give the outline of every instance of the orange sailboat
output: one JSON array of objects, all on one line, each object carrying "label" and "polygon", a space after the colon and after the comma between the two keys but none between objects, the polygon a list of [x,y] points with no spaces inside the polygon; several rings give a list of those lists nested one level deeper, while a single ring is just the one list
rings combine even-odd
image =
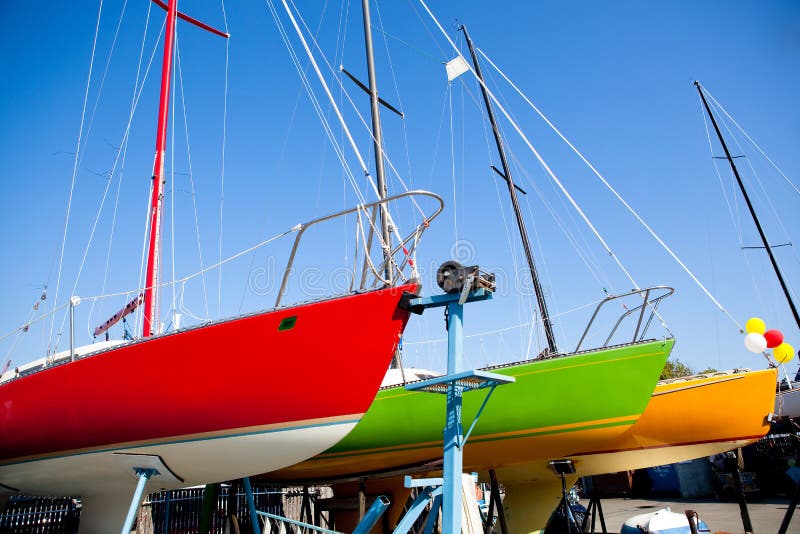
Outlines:
[{"label": "orange sailboat", "polygon": [[[592,451],[569,456],[577,471],[567,482],[571,483],[583,476],[643,468],[677,462],[711,455],[747,445],[763,437],[769,431],[769,417],[773,410],[775,395],[774,386],[777,375],[776,368],[758,371],[736,370],[661,381],[657,386],[644,413],[626,432]],[[548,462],[542,460],[496,469],[498,478],[506,487],[506,498],[504,502],[511,531],[528,533],[544,527],[550,514],[560,499],[560,480],[549,469]]]}]

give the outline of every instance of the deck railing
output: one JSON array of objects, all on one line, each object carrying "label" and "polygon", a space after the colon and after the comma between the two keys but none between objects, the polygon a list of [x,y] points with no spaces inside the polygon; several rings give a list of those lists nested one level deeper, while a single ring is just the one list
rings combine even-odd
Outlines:
[{"label": "deck railing", "polygon": [[663,300],[674,293],[674,288],[666,286],[655,286],[649,288],[633,290],[624,294],[608,296],[598,304],[574,352],[579,352],[601,309],[610,302],[637,295],[642,298],[642,303],[632,308],[626,308],[617,320],[604,342],[599,348],[607,347],[617,332],[624,320],[632,316],[637,317],[633,335],[630,342],[635,342],[643,340],[653,320],[657,315],[657,310]]}]

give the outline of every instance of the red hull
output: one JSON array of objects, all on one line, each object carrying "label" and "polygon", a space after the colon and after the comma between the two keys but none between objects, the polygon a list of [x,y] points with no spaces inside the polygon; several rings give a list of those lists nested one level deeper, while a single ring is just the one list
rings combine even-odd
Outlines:
[{"label": "red hull", "polygon": [[[271,426],[291,426],[307,421],[349,416],[357,420],[369,406],[387,368],[407,320],[408,312],[397,307],[404,291],[416,291],[417,285],[407,285],[266,312],[142,340],[47,369],[0,385],[0,465],[90,451],[111,450],[132,446],[252,432]],[[286,323],[290,317],[297,317],[292,328],[279,329]]]}]

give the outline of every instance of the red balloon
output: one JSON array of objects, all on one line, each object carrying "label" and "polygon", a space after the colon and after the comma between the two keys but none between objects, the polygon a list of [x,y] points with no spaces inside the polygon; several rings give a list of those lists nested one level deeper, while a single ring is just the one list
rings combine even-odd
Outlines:
[{"label": "red balloon", "polygon": [[784,337],[782,333],[778,330],[769,330],[764,333],[764,336],[767,341],[767,348],[774,348],[778,346],[783,343]]}]

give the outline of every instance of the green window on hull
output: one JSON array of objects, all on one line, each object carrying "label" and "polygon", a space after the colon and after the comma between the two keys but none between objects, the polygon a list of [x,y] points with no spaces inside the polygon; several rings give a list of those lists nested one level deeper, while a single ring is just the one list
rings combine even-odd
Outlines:
[{"label": "green window on hull", "polygon": [[293,329],[296,326],[297,316],[287,317],[282,319],[277,330],[281,331],[285,331]]}]

